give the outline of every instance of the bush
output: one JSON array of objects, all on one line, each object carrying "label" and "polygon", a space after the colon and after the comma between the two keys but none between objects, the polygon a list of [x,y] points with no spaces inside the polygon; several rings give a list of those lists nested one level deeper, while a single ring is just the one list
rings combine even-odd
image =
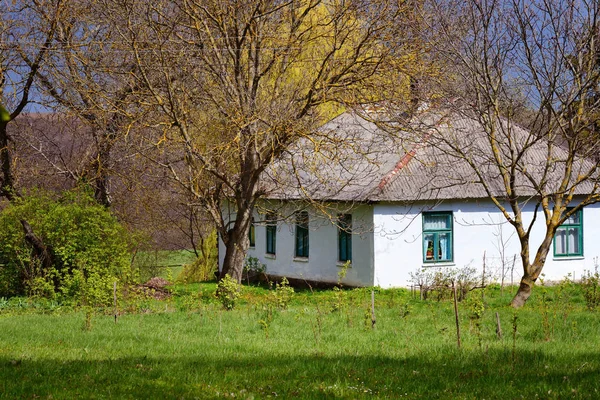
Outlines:
[{"label": "bush", "polygon": [[581,282],[584,296],[588,309],[594,310],[600,306],[600,274],[598,271],[598,265],[596,265],[594,273],[587,271],[583,276]]},{"label": "bush", "polygon": [[289,287],[289,282],[286,277],[283,277],[280,283],[276,283],[275,289],[272,293],[273,302],[278,309],[283,310],[287,309],[288,305],[292,298],[294,294],[294,290],[290,285]]},{"label": "bush", "polygon": [[213,230],[208,236],[201,241],[200,252],[199,256],[193,263],[185,265],[184,266],[182,271],[178,277],[178,281],[186,283],[203,282],[213,280],[218,267],[217,238],[216,230]]},{"label": "bush", "polygon": [[[130,254],[129,248],[130,237],[125,229],[107,209],[96,203],[92,196],[81,188],[65,193],[57,199],[46,193],[36,192],[17,200],[5,208],[0,215],[0,296],[31,295],[50,298],[61,297],[66,300],[73,300],[78,303],[92,305],[110,305],[113,283],[116,279],[122,281],[129,278]],[[44,266],[40,259],[35,256],[31,246],[26,240],[21,220],[27,221],[35,233],[51,251],[52,261],[51,267]]]},{"label": "bush", "polygon": [[242,286],[227,274],[226,274],[224,278],[218,283],[215,295],[223,305],[226,310],[232,310],[235,306],[236,301],[241,294]]}]

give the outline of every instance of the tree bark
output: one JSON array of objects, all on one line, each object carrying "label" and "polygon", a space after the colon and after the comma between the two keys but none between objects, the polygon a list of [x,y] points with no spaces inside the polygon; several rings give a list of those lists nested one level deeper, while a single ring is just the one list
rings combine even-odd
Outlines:
[{"label": "tree bark", "polygon": [[533,286],[535,281],[530,278],[527,273],[522,278],[517,292],[512,300],[510,304],[512,308],[519,308],[523,306],[531,295]]},{"label": "tree bark", "polygon": [[9,146],[10,138],[7,129],[7,122],[0,122],[0,168],[2,172],[2,176],[0,178],[0,197],[4,196],[10,201],[14,200],[18,195],[15,190],[14,183],[14,176],[12,172],[12,155]]},{"label": "tree bark", "polygon": [[233,279],[240,283],[242,279],[244,263],[247,251],[249,247],[249,240],[248,235],[252,217],[253,207],[248,206],[243,209],[238,208],[238,212],[236,218],[233,228],[228,231],[228,237],[224,241],[226,249],[224,258],[223,267],[219,275],[219,280],[223,279],[227,274]]}]

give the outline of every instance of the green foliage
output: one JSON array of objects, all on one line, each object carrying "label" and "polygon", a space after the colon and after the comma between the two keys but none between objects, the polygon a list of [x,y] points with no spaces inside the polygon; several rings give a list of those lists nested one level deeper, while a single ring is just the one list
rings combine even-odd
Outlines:
[{"label": "green foliage", "polygon": [[[130,237],[125,229],[107,209],[97,204],[91,196],[82,189],[67,192],[56,199],[45,193],[34,193],[17,200],[5,208],[0,215],[0,296],[10,296],[27,294],[40,297],[69,299],[79,304],[98,305],[107,305],[111,303],[112,286],[115,280],[122,282],[130,277]],[[44,269],[39,259],[34,256],[30,245],[26,240],[20,220],[26,220],[31,226],[34,232],[52,251],[54,262],[50,269]]]},{"label": "green foliage", "polygon": [[200,248],[199,257],[193,262],[184,266],[182,271],[178,277],[178,281],[186,283],[199,282],[206,282],[214,279],[217,268],[217,259],[218,255],[217,250],[217,235],[216,230],[213,230],[207,237],[202,240]]},{"label": "green foliage", "polygon": [[276,283],[275,289],[272,293],[272,297],[274,305],[280,310],[284,310],[288,308],[288,305],[294,294],[294,289],[289,286],[289,282],[286,277],[283,277],[280,283]]},{"label": "green foliage", "polygon": [[594,273],[587,271],[587,273],[583,275],[581,283],[582,283],[583,292],[584,296],[587,306],[590,310],[596,310],[600,305],[600,274],[598,271],[597,259]]},{"label": "green foliage", "polygon": [[422,298],[425,300],[432,297],[439,301],[452,298],[452,284],[456,285],[458,301],[466,299],[469,293],[478,284],[477,270],[467,265],[461,268],[435,268],[429,267],[420,269],[415,272],[410,273],[412,284],[420,288]]},{"label": "green foliage", "polygon": [[236,281],[227,274],[226,274],[224,278],[217,284],[217,288],[215,294],[226,310],[230,310],[234,309],[237,300],[241,294],[242,286]]},{"label": "green foliage", "polygon": [[470,296],[465,302],[467,307],[469,311],[469,318],[472,320],[479,320],[484,316],[485,306],[481,296],[479,295],[474,296]]}]

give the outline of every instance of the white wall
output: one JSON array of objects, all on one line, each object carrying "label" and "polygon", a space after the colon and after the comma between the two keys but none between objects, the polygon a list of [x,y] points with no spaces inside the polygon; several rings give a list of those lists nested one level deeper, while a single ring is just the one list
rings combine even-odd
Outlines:
[{"label": "white wall", "polygon": [[[291,216],[287,220],[283,220],[278,223],[276,242],[276,256],[266,255],[266,227],[259,222],[264,220],[264,216],[255,211],[255,233],[256,241],[255,246],[248,251],[248,256],[257,258],[266,266],[269,275],[334,283],[338,283],[342,263],[338,263],[338,233],[337,228],[328,217],[324,217],[322,213],[312,208],[307,209],[309,216],[309,259],[299,259],[294,257],[295,249],[295,225],[293,214],[295,206],[291,203],[278,209],[279,214]],[[348,206],[341,204],[337,207],[341,213],[351,213],[353,226],[352,249],[352,264],[341,283],[354,286],[373,286],[373,248],[372,219],[373,207],[368,205],[360,205],[347,212]],[[225,250],[221,241],[219,247],[219,265],[222,266]],[[336,210],[330,210],[333,216],[337,215]],[[231,219],[235,214],[231,212]]]},{"label": "white wall", "polygon": [[[456,202],[441,202],[433,208],[424,204],[408,206],[393,204],[378,204],[374,206],[374,250],[375,284],[384,287],[410,286],[411,282],[410,273],[423,268],[437,268],[423,262],[422,245],[422,218],[421,211],[453,211],[454,260],[450,265],[457,267],[472,266],[482,270],[484,251],[486,256],[486,270],[494,272],[498,277],[501,266],[500,248],[504,249],[506,265],[512,266],[513,256],[517,255],[513,278],[516,284],[522,275],[522,267],[519,256],[520,246],[513,227],[506,222],[496,207],[490,201],[472,200]],[[600,256],[600,203],[583,208],[583,257],[564,259],[554,258],[552,248],[543,271],[546,280],[560,280],[570,273],[578,280],[585,270],[594,270],[594,259]],[[540,211],[531,234],[530,248],[532,260],[544,234],[544,220],[543,215]],[[530,222],[534,215],[533,207],[525,207],[524,218]],[[504,245],[500,244],[500,231]],[[510,272],[505,281],[510,282]]]}]

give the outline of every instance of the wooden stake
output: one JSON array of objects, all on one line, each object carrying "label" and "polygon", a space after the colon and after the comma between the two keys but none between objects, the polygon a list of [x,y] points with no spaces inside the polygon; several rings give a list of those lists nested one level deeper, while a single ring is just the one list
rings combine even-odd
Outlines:
[{"label": "wooden stake", "polygon": [[514,283],[513,282],[513,274],[514,268],[516,261],[516,254],[514,254],[513,259],[511,270],[511,285],[512,287]]},{"label": "wooden stake", "polygon": [[116,324],[117,322],[117,283],[118,282],[114,281],[113,289],[114,307],[114,320]]},{"label": "wooden stake", "polygon": [[482,277],[481,288],[482,288],[481,292],[482,302],[484,302],[485,284],[485,280],[486,262],[486,251],[484,251],[483,258],[483,266]]},{"label": "wooden stake", "polygon": [[453,281],[452,285],[453,291],[453,297],[454,309],[456,325],[457,337],[457,345],[460,350],[461,346],[460,328],[458,311],[457,302],[457,293],[455,284]]},{"label": "wooden stake", "polygon": [[502,332],[500,320],[498,311],[497,313],[496,311],[496,331],[497,337],[498,339],[502,339]]},{"label": "wooden stake", "polygon": [[374,290],[372,290],[371,295],[371,317],[372,327],[374,330],[376,322],[375,309],[375,297]]}]

